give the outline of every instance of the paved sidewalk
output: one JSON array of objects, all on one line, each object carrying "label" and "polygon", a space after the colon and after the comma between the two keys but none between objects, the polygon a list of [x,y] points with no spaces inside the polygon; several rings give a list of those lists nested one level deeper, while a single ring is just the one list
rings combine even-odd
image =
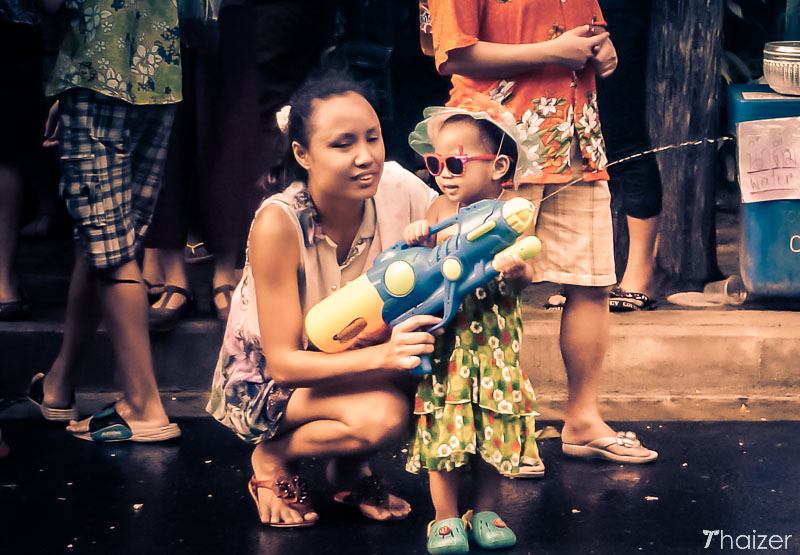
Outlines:
[{"label": "paved sidewalk", "polygon": [[[184,437],[166,444],[94,444],[70,437],[63,429],[36,419],[0,419],[0,425],[13,453],[0,461],[0,554],[97,554],[108,555],[175,554],[354,555],[425,554],[425,526],[433,517],[425,478],[405,473],[400,448],[376,456],[374,470],[414,506],[409,520],[377,524],[331,502],[331,491],[323,481],[323,461],[304,462],[300,471],[310,479],[312,498],[322,520],[309,529],[270,529],[260,524],[246,486],[249,475],[249,448],[211,418],[180,418]],[[655,464],[641,466],[567,460],[559,453],[558,438],[540,441],[548,474],[541,480],[507,480],[502,484],[503,502],[499,511],[519,537],[517,547],[497,553],[551,555],[655,553],[661,555],[750,552],[729,547],[728,541],[743,546],[754,536],[791,536],[784,548],[771,552],[800,554],[800,466],[799,422],[693,423],[628,422],[624,428],[633,430],[662,455]],[[707,550],[705,531],[720,530]],[[464,482],[461,507],[469,507],[469,493]]]}]

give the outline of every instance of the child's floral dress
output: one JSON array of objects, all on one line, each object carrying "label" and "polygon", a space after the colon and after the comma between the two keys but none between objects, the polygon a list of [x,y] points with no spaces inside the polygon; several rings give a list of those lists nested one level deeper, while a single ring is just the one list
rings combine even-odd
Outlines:
[{"label": "child's floral dress", "polygon": [[521,464],[536,465],[540,459],[534,435],[535,431],[536,401],[531,383],[519,363],[522,323],[519,297],[506,282],[497,278],[485,286],[466,296],[458,313],[437,339],[433,356],[433,373],[422,380],[418,386],[415,401],[416,433],[410,444],[406,470],[416,474],[423,468],[432,471],[448,471],[466,464],[471,455],[478,454],[505,475],[516,475]]}]

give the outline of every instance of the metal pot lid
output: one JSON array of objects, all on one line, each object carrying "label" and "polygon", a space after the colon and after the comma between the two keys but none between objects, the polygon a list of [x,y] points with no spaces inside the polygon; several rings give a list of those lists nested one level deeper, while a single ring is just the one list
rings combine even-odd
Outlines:
[{"label": "metal pot lid", "polygon": [[774,61],[789,61],[796,62],[800,61],[800,41],[775,41],[773,42],[767,42],[764,47],[764,59]]}]

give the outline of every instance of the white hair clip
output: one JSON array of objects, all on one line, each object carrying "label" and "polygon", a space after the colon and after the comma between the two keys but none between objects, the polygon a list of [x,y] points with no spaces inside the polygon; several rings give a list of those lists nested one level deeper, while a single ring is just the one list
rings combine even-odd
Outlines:
[{"label": "white hair clip", "polygon": [[276,114],[276,122],[278,127],[283,134],[287,134],[288,130],[291,107],[292,106],[287,104],[280,109]]}]

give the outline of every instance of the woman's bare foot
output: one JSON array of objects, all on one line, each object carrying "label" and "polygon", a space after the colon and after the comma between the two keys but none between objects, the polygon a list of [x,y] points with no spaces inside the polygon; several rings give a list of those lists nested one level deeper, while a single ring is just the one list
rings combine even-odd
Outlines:
[{"label": "woman's bare foot", "polygon": [[249,486],[251,494],[256,502],[261,522],[273,526],[308,526],[314,524],[320,516],[307,505],[305,513],[293,508],[289,504],[307,503],[307,493],[304,489],[304,483],[300,483],[288,481],[286,487],[278,488],[281,493],[285,495],[284,499],[278,497],[273,486],[282,477],[289,475],[280,460],[270,454],[264,443],[258,445],[251,458],[254,473],[254,477]]}]

